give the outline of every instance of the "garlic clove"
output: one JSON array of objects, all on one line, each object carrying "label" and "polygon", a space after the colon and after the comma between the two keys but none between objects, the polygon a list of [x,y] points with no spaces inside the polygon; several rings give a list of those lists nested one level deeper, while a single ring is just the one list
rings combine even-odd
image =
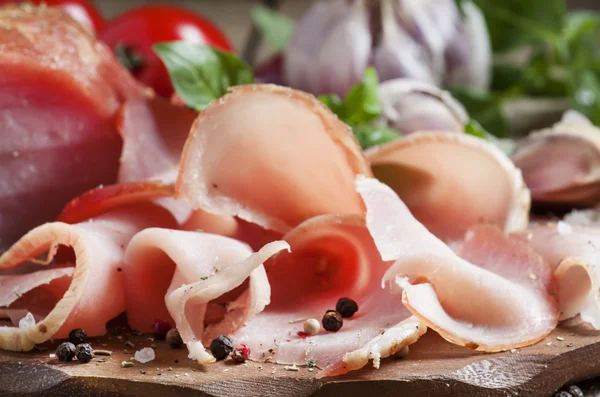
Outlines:
[{"label": "garlic clove", "polygon": [[428,84],[409,79],[395,79],[381,83],[379,89],[379,95],[383,111],[383,116],[379,122],[404,134],[409,134],[414,132],[426,130],[431,131],[442,131],[462,133],[465,125],[468,121],[468,116],[463,106],[447,92]]}]

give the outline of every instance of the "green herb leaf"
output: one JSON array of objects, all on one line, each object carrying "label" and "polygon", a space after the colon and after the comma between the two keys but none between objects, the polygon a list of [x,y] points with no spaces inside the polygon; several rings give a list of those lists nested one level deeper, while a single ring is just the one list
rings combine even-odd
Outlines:
[{"label": "green herb leaf", "polygon": [[349,125],[352,129],[355,136],[363,149],[373,146],[384,144],[401,136],[399,132],[388,127],[373,124],[382,114],[382,109],[379,101],[378,94],[379,79],[374,68],[370,67],[366,70],[362,81],[352,87],[346,96],[343,100],[338,96],[333,94],[320,96],[318,99],[337,115],[339,119]]},{"label": "green herb leaf", "polygon": [[[502,95],[467,87],[450,88],[450,90],[453,96],[466,107],[471,117],[482,125],[485,130],[496,136],[501,137],[507,136],[508,132],[508,124],[502,112],[502,104],[505,98]],[[509,92],[505,97],[514,97]]]},{"label": "green herb leaf", "polygon": [[254,24],[260,31],[267,42],[276,52],[280,52],[285,49],[294,30],[295,24],[294,20],[274,10],[262,5],[256,5],[251,12],[251,18]]},{"label": "green herb leaf", "polygon": [[322,95],[317,98],[330,109],[334,113],[342,120],[344,121],[345,114],[343,101],[340,98],[340,97],[334,94],[330,94],[326,95]]},{"label": "green herb leaf", "polygon": [[481,9],[485,17],[494,51],[505,51],[530,42],[533,40],[550,42],[555,39],[562,26],[563,18],[566,14],[567,10],[564,0],[474,0],[473,2]]},{"label": "green herb leaf", "polygon": [[153,46],[154,50],[165,65],[167,69],[176,92],[188,106],[200,111],[204,109],[210,102],[221,97],[227,93],[229,87],[244,84],[250,84],[254,82],[253,72],[249,65],[233,54],[224,52],[208,46],[191,44],[183,41],[159,43]]},{"label": "green herb leaf", "polygon": [[472,119],[471,119],[465,124],[464,131],[465,133],[485,140],[489,140],[490,138],[489,134],[485,130],[476,120]]},{"label": "green herb leaf", "polygon": [[363,149],[384,144],[401,137],[401,134],[397,131],[388,127],[369,124],[361,124],[352,127],[353,132],[359,143]]},{"label": "green herb leaf", "polygon": [[381,115],[382,111],[378,96],[378,89],[379,81],[377,73],[373,67],[366,68],[366,70],[362,81],[352,87],[344,99],[343,106],[345,114],[344,118],[347,123],[354,124],[367,123],[376,119]]},{"label": "green herb leaf", "polygon": [[579,111],[589,118],[591,122],[596,125],[600,125],[600,80],[597,75],[590,71],[584,71],[579,77],[573,89],[573,92],[570,98],[570,104],[572,109]]}]

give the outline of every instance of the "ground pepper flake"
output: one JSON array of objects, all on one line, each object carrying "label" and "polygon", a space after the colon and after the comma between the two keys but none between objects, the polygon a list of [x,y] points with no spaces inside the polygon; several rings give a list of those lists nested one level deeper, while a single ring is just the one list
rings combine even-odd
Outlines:
[{"label": "ground pepper flake", "polygon": [[295,363],[291,366],[285,366],[284,369],[288,371],[299,371],[299,368]]},{"label": "ground pepper flake", "polygon": [[94,350],[94,354],[98,356],[110,356],[112,355],[112,351],[106,350]]},{"label": "ground pepper flake", "polygon": [[129,368],[134,366],[134,363],[129,361],[122,361],[121,366],[123,368]]},{"label": "ground pepper flake", "polygon": [[555,338],[559,341],[564,341],[564,337],[560,336],[558,336]]}]

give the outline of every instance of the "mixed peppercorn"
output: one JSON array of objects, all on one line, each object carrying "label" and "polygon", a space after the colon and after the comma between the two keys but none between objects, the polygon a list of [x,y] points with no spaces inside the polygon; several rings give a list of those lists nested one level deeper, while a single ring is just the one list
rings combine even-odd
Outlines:
[{"label": "mixed peppercorn", "polygon": [[336,305],[336,310],[327,310],[325,314],[322,319],[323,328],[327,331],[333,332],[337,332],[343,325],[343,318],[349,318],[353,316],[358,310],[358,306],[356,302],[349,298],[344,297],[339,299]]},{"label": "mixed peppercorn", "polygon": [[91,361],[94,356],[94,352],[90,344],[86,342],[87,335],[84,329],[73,329],[69,334],[69,342],[61,343],[57,348],[56,355],[59,361],[67,362],[72,361],[75,357],[79,362],[86,363]]}]

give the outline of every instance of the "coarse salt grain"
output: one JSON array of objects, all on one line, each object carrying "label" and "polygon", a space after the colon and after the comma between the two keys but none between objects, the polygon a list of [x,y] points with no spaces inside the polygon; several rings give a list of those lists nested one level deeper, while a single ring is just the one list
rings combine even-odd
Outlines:
[{"label": "coarse salt grain", "polygon": [[146,347],[138,351],[136,351],[134,356],[135,360],[141,363],[147,363],[155,359],[155,353],[153,349],[151,348]]},{"label": "coarse salt grain", "polygon": [[36,322],[34,318],[32,313],[28,312],[24,317],[20,319],[19,324],[19,328],[22,329],[27,329],[31,327],[35,326]]},{"label": "coarse salt grain", "polygon": [[573,229],[571,225],[563,221],[559,221],[557,225],[557,230],[560,235],[567,235],[571,233],[572,233]]}]

